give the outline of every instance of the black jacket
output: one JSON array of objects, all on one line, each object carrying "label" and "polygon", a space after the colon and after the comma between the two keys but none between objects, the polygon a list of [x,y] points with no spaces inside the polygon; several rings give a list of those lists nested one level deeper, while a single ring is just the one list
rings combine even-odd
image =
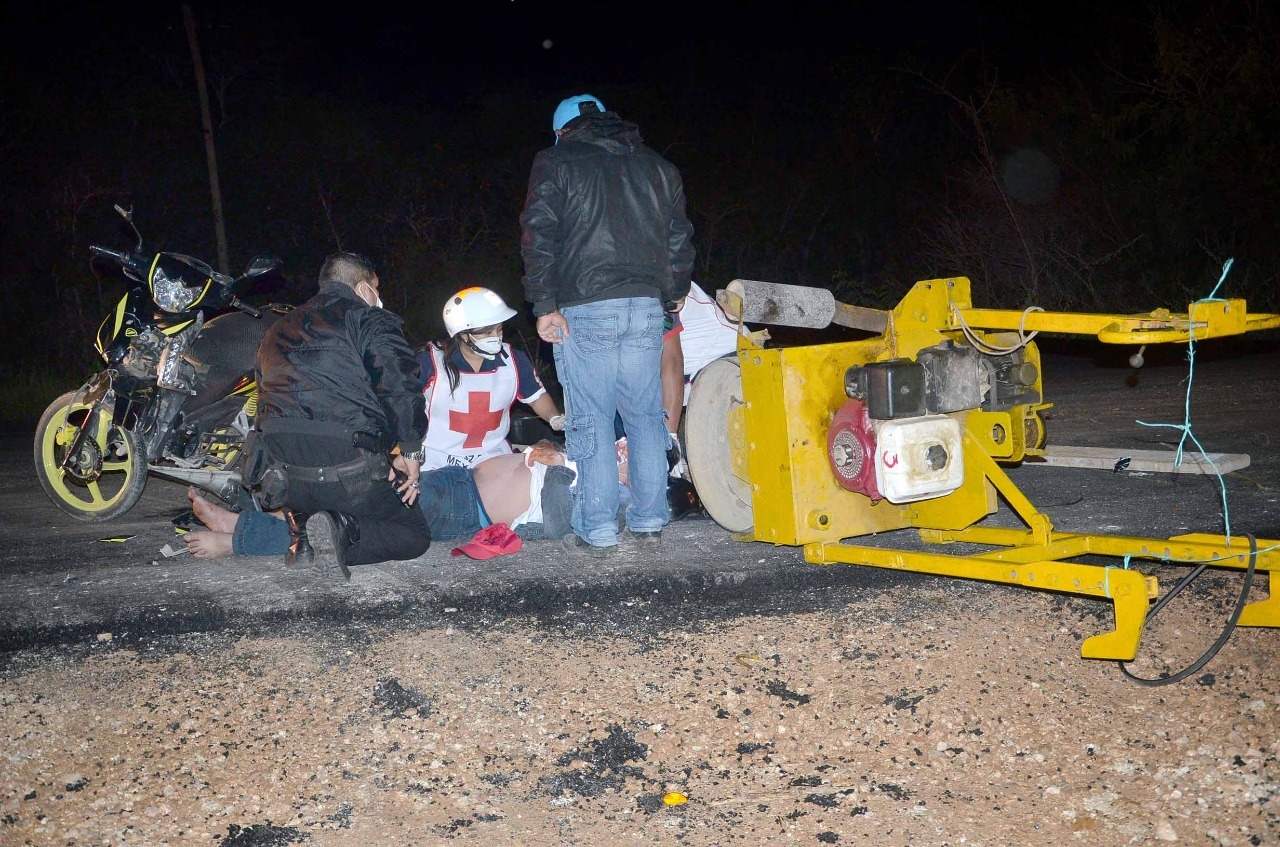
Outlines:
[{"label": "black jacket", "polygon": [[693,228],[687,217],[681,175],[673,165],[644,144],[636,125],[611,112],[583,115],[570,122],[557,144],[538,153],[532,166],[527,197],[521,217],[525,293],[539,316],[566,306],[611,299],[652,296],[667,304],[688,294],[695,252],[691,239]]},{"label": "black jacket", "polygon": [[419,365],[402,329],[402,319],[389,311],[368,306],[349,286],[337,282],[324,283],[317,294],[300,307],[275,323],[265,334],[254,363],[259,392],[257,422],[272,418],[299,418],[320,421],[381,437],[407,453],[420,451],[427,424]]}]

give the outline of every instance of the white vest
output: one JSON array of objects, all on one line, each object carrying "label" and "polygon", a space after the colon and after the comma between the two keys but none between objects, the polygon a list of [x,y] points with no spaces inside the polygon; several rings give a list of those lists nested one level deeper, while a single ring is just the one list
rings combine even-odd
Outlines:
[{"label": "white vest", "polygon": [[426,471],[449,465],[473,467],[486,459],[513,452],[506,438],[510,428],[510,409],[516,398],[518,378],[511,345],[503,343],[507,358],[495,371],[479,373],[460,371],[458,387],[451,393],[448,373],[445,368],[443,351],[434,345],[429,347],[435,369],[435,378],[425,390],[429,429],[423,441],[425,460],[421,470]]}]

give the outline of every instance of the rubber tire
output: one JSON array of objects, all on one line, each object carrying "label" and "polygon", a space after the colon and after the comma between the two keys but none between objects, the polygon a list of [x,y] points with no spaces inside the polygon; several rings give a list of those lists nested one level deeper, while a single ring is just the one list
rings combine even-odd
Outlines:
[{"label": "rubber tire", "polygon": [[741,369],[736,353],[713,361],[700,370],[693,382],[689,401],[683,420],[685,436],[682,442],[692,482],[707,513],[721,526],[730,532],[745,533],[750,531],[754,524],[750,482],[732,475],[733,451],[744,447],[730,443],[728,415],[731,406],[743,403]]},{"label": "rubber tire", "polygon": [[118,437],[124,447],[125,455],[104,465],[106,469],[102,476],[120,484],[104,495],[98,481],[85,485],[75,481],[59,468],[63,456],[62,449],[56,442],[57,432],[69,418],[84,420],[91,406],[73,404],[77,392],[68,392],[52,402],[39,419],[34,438],[34,458],[37,477],[49,498],[65,513],[83,522],[105,522],[125,514],[136,504],[145,489],[148,473],[145,452],[140,450],[134,433],[99,420],[95,440],[103,450],[110,436]]}]

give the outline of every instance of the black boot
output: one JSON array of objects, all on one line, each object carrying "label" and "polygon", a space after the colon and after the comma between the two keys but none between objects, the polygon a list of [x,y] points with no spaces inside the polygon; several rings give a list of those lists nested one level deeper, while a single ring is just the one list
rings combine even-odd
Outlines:
[{"label": "black boot", "polygon": [[314,562],[314,550],[307,536],[306,526],[309,516],[305,514],[286,509],[284,513],[290,536],[290,543],[285,555],[285,565],[290,568],[307,567]]},{"label": "black boot", "polygon": [[353,515],[336,511],[330,511],[329,513],[337,523],[339,539],[342,545],[344,552],[360,541],[360,530],[358,521]]},{"label": "black boot", "polygon": [[315,548],[315,553],[311,568],[317,575],[329,580],[350,580],[350,571],[346,560],[347,552],[359,539],[359,527],[355,518],[347,514],[330,510],[312,515],[307,521],[306,530]]}]

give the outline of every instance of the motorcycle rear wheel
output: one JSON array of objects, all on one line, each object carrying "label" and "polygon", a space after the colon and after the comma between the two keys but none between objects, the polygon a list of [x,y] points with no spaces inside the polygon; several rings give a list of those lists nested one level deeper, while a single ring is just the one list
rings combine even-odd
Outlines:
[{"label": "motorcycle rear wheel", "polygon": [[[137,503],[146,485],[148,472],[145,453],[134,434],[125,428],[114,425],[108,410],[93,414],[93,405],[75,401],[76,392],[69,392],[56,399],[44,412],[36,429],[34,444],[36,473],[45,492],[61,510],[79,520],[87,522],[103,522],[122,516]],[[64,468],[63,464],[80,430],[86,427],[90,428],[77,457]]]}]

